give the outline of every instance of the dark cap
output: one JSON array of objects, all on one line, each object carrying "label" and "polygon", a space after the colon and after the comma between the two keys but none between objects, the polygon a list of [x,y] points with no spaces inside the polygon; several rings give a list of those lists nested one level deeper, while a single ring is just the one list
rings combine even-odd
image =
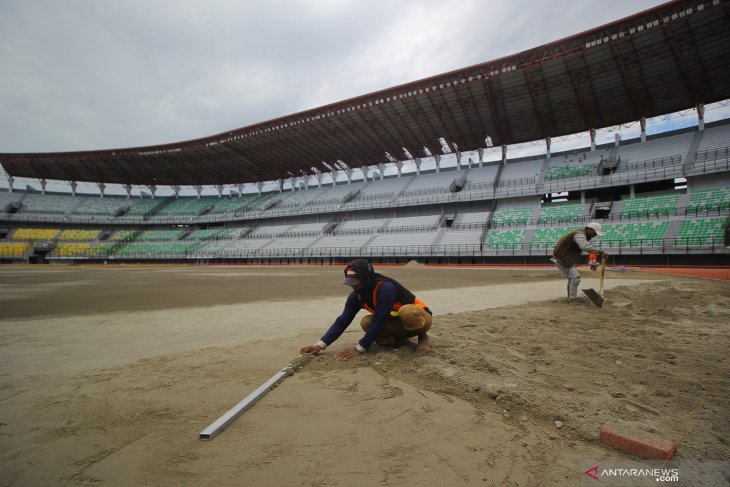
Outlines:
[{"label": "dark cap", "polygon": [[345,270],[345,274],[346,278],[342,284],[352,286],[356,286],[360,284],[360,280],[358,275],[356,271],[355,271],[348,266]]}]

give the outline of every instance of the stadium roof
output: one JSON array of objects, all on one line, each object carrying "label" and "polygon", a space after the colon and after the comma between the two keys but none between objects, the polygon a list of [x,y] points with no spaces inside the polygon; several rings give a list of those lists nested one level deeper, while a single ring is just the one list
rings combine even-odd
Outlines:
[{"label": "stadium roof", "polygon": [[247,183],[283,179],[339,169],[362,167],[444,153],[443,144],[451,151],[471,151],[486,147],[488,138],[495,147],[582,132],[666,114],[730,98],[730,0],[681,1],[667,3],[626,18],[531,50],[403,85],[204,138],[164,145],[97,151],[50,153],[0,153],[0,162],[10,177],[146,185],[213,185]]}]

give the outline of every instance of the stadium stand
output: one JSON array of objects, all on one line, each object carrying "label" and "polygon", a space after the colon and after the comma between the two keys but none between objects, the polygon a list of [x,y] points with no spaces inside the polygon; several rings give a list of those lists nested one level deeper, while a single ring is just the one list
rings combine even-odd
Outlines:
[{"label": "stadium stand", "polygon": [[130,206],[131,202],[125,198],[120,198],[108,197],[104,198],[92,197],[88,197],[83,199],[82,203],[73,210],[73,214],[102,215],[115,215]]},{"label": "stadium stand", "polygon": [[523,161],[509,162],[505,165],[500,178],[500,183],[508,181],[520,180],[527,178],[536,178],[541,172],[545,159],[542,158]]},{"label": "stadium stand", "polygon": [[294,225],[285,224],[287,225],[278,225],[262,226],[254,229],[247,237],[255,238],[253,237],[259,238],[264,237],[269,238],[277,236],[281,236],[287,233]]},{"label": "stadium stand", "polygon": [[606,224],[603,227],[605,234],[599,241],[599,247],[605,247],[617,248],[634,247],[661,246],[663,242],[669,227],[669,220],[656,221],[632,223]]},{"label": "stadium stand", "polygon": [[32,244],[28,243],[2,242],[0,242],[0,257],[22,257],[32,248]]},{"label": "stadium stand", "polygon": [[427,194],[448,192],[452,183],[456,180],[464,177],[464,171],[449,171],[440,173],[424,174],[419,176],[411,175],[404,179],[409,183],[398,197],[403,200],[410,197]]},{"label": "stadium stand", "polygon": [[88,251],[92,244],[86,243],[58,243],[48,255],[52,257],[79,257],[84,255]]},{"label": "stadium stand", "polygon": [[[360,249],[374,236],[370,234],[349,234],[345,235],[326,235],[312,244],[311,248],[323,250],[326,249],[330,252],[336,254],[342,249]],[[325,250],[322,254],[329,254]]]},{"label": "stadium stand", "polygon": [[678,205],[679,195],[678,193],[657,195],[625,199],[621,210],[621,217],[644,217],[660,215],[672,215],[676,214]]},{"label": "stadium stand", "polygon": [[121,241],[128,240],[134,237],[139,232],[135,230],[119,230],[112,235],[111,240],[117,241]]},{"label": "stadium stand", "polygon": [[143,243],[137,242],[132,243],[128,243],[115,250],[114,256],[128,256],[135,255],[143,257],[148,256],[181,255],[185,255],[194,251],[200,245],[183,242],[147,242]]},{"label": "stadium stand", "polygon": [[569,232],[582,227],[582,224],[570,227],[540,227],[535,229],[530,244],[531,249],[551,251],[560,239]]},{"label": "stadium stand", "polygon": [[83,241],[94,240],[98,239],[99,235],[101,234],[101,230],[96,229],[92,230],[67,229],[62,231],[62,232],[58,239],[60,241]]},{"label": "stadium stand", "polygon": [[341,223],[335,228],[334,233],[337,234],[360,233],[367,233],[374,232],[385,226],[388,222],[388,220],[380,219],[366,219],[364,220],[347,220]]},{"label": "stadium stand", "polygon": [[677,156],[684,160],[688,154],[692,140],[694,136],[694,132],[689,132],[671,136],[663,136],[650,139],[645,142],[633,140],[619,146],[618,152],[618,156],[621,160],[621,164],[637,161],[646,161]]},{"label": "stadium stand", "polygon": [[275,251],[284,249],[302,249],[311,245],[315,239],[314,237],[304,238],[283,238],[274,238],[265,246],[261,248],[267,251]]},{"label": "stadium stand", "polygon": [[311,235],[319,235],[324,231],[325,227],[330,224],[327,222],[317,222],[319,223],[297,224],[292,226],[286,231],[286,235],[294,236]]},{"label": "stadium stand", "polygon": [[730,208],[730,188],[720,188],[716,189],[700,190],[692,193],[690,202],[687,208],[687,213],[694,212],[711,210],[716,211],[721,211]]},{"label": "stadium stand", "polygon": [[244,239],[218,240],[206,243],[197,250],[198,255],[228,255],[233,256],[246,255],[248,252],[257,250],[266,246],[272,240],[261,238],[259,239]]},{"label": "stadium stand", "polygon": [[500,209],[494,212],[491,222],[492,225],[526,225],[531,216],[534,211],[534,208],[514,208],[512,209]]},{"label": "stadium stand", "polygon": [[704,132],[698,148],[698,153],[702,153],[724,149],[721,153],[725,156],[727,156],[727,149],[730,148],[730,125],[721,125],[719,126],[706,128]]},{"label": "stadium stand", "polygon": [[182,234],[184,230],[177,229],[172,230],[147,230],[143,232],[136,236],[135,240],[142,242],[143,241],[168,241],[177,240]]},{"label": "stadium stand", "polygon": [[0,191],[0,212],[5,212],[11,203],[18,201],[22,196],[16,193],[12,193]]},{"label": "stadium stand", "polygon": [[565,203],[563,204],[556,204],[548,206],[543,206],[538,220],[540,223],[551,222],[566,222],[578,220],[584,217],[586,210],[586,205],[579,203]]},{"label": "stadium stand", "polygon": [[545,180],[564,179],[578,177],[595,174],[597,169],[597,164],[565,164],[560,166],[555,166],[549,167],[544,176]]},{"label": "stadium stand", "polygon": [[491,229],[487,234],[487,239],[483,248],[491,250],[508,249],[513,250],[522,247],[525,237],[526,229],[522,228],[518,229]]},{"label": "stadium stand", "polygon": [[439,241],[434,243],[441,247],[451,250],[458,250],[462,248],[474,249],[480,245],[482,230],[457,230],[449,230],[445,232]]},{"label": "stadium stand", "polygon": [[489,217],[490,213],[488,212],[469,212],[458,215],[455,220],[453,226],[456,227],[464,226],[469,227],[474,226],[485,225]]},{"label": "stadium stand", "polygon": [[379,234],[365,245],[370,249],[379,248],[393,248],[424,247],[433,245],[436,234],[432,232],[398,232],[394,233],[389,233]]},{"label": "stadium stand", "polygon": [[90,247],[88,251],[86,252],[86,256],[92,258],[103,258],[107,257],[111,255],[116,245],[111,243],[99,243]]},{"label": "stadium stand", "polygon": [[49,241],[54,240],[61,230],[59,229],[28,228],[18,228],[14,233],[12,237],[13,240],[38,241]]},{"label": "stadium stand", "polygon": [[62,214],[71,213],[75,208],[81,204],[83,200],[76,197],[53,195],[28,194],[22,203],[22,211],[29,213]]},{"label": "stadium stand", "polygon": [[199,215],[206,210],[210,210],[215,207],[218,202],[219,198],[202,197],[204,198],[187,198],[175,199],[169,204],[161,208],[155,215]]},{"label": "stadium stand", "polygon": [[[728,251],[723,237],[730,212],[730,174],[721,165],[688,177],[687,190],[672,188],[673,176],[657,175],[648,194],[636,189],[630,199],[628,185],[609,176],[594,174],[621,150],[609,147],[586,153],[570,153],[549,159],[537,157],[497,164],[394,177],[287,191],[219,198],[102,198],[0,192],[4,203],[32,201],[15,217],[6,213],[6,231],[0,257],[13,260],[28,259],[38,245],[52,249],[47,258],[63,260],[108,259],[131,260],[192,259],[335,258],[339,255],[385,256],[415,255],[484,257],[527,254],[548,255],[558,238],[595,217],[594,200],[571,189],[567,202],[539,202],[544,196],[540,180],[588,182],[590,188],[600,180],[612,200],[600,218],[608,235],[597,244],[623,255],[644,252]],[[620,165],[633,181],[661,165],[683,167],[677,154],[692,142],[698,150],[726,150],[722,146],[729,131],[723,126],[707,139],[691,131],[677,134],[678,142],[662,136],[643,142],[627,141],[620,145],[626,155]],[[571,168],[594,167],[594,173],[585,176]],[[95,220],[83,220],[84,215],[93,215]],[[66,220],[73,228],[57,224]],[[660,159],[635,160],[646,156]],[[575,203],[578,196],[586,203]]]},{"label": "stadium stand", "polygon": [[698,246],[710,244],[716,245],[723,243],[723,227],[727,221],[727,217],[717,217],[715,218],[709,218],[687,219],[683,220],[676,239],[676,245]]},{"label": "stadium stand", "polygon": [[221,234],[223,233],[224,229],[220,228],[215,228],[213,229],[199,229],[195,230],[189,234],[186,238],[188,240],[209,240],[219,238],[223,238]]},{"label": "stadium stand", "polygon": [[406,217],[395,218],[386,221],[382,228],[390,230],[396,229],[399,230],[424,230],[428,229],[432,230],[437,227],[440,219],[440,215],[427,215],[429,216]]},{"label": "stadium stand", "polygon": [[467,183],[462,191],[472,191],[487,188],[493,186],[498,172],[499,166],[497,165],[489,165],[489,166],[473,168],[469,172],[467,178]]},{"label": "stadium stand", "polygon": [[256,201],[260,199],[260,195],[254,194],[252,195],[242,195],[239,197],[232,197],[219,199],[216,203],[214,208],[210,211],[213,213],[235,213],[240,212],[252,207]]},{"label": "stadium stand", "polygon": [[130,215],[145,215],[153,211],[157,207],[165,201],[162,199],[133,199],[132,202],[131,207],[128,213]]}]

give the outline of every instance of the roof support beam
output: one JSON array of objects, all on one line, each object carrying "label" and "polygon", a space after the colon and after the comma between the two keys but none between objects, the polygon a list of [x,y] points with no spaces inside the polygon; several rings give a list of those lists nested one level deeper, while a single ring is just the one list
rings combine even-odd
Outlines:
[{"label": "roof support beam", "polygon": [[483,85],[487,96],[492,117],[497,131],[496,135],[498,139],[494,145],[505,145],[512,139],[511,132],[509,129],[500,87],[498,79],[494,79],[484,74],[482,76]]},{"label": "roof support beam", "polygon": [[648,95],[646,84],[641,68],[641,64],[632,40],[630,38],[623,42],[610,44],[610,48],[618,69],[619,69],[626,93],[631,103],[636,121],[652,111],[650,105],[651,99]]}]

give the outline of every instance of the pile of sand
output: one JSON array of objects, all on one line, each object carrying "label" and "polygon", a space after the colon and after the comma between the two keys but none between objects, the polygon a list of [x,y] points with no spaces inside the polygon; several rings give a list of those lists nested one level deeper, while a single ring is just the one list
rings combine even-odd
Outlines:
[{"label": "pile of sand", "polygon": [[[727,285],[713,286],[710,281],[684,280],[615,288],[608,294],[606,307],[598,309],[584,298],[567,306],[563,299],[438,317],[432,333],[432,353],[422,357],[413,357],[411,346],[366,357],[366,363],[381,373],[423,389],[459,397],[479,408],[500,409],[506,421],[517,422],[525,415],[564,423],[563,433],[577,440],[594,441],[601,424],[642,437],[657,436],[672,440],[683,437],[680,450],[683,458],[706,459],[728,458],[730,452],[726,439],[730,437],[730,406],[728,368],[730,301]],[[318,370],[363,366],[363,360],[344,364],[330,357],[317,363]]]}]

